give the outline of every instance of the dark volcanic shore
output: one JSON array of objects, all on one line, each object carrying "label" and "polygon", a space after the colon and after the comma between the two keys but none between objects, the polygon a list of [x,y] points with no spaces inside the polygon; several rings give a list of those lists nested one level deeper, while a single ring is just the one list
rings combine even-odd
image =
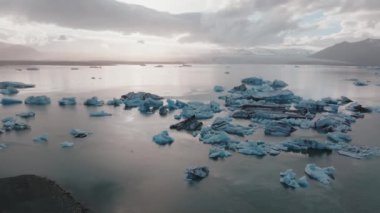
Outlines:
[{"label": "dark volcanic shore", "polygon": [[72,195],[63,189],[53,181],[46,178],[33,175],[21,175],[21,176],[2,178],[0,180],[0,213],[45,213],[76,213],[91,212],[86,208],[84,207],[72,197]]}]

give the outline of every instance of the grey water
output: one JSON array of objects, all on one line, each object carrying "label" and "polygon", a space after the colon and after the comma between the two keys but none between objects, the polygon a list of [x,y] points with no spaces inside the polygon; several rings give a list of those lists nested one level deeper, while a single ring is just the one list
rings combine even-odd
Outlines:
[{"label": "grey water", "polygon": [[[239,84],[242,78],[255,76],[270,80],[279,79],[287,82],[294,93],[305,98],[319,99],[325,97],[339,97],[343,95],[369,106],[380,106],[380,78],[377,71],[362,67],[328,66],[255,65],[196,65],[180,68],[176,65],[166,65],[162,67],[120,66],[103,66],[100,70],[84,67],[74,70],[66,66],[40,66],[38,71],[17,71],[21,66],[0,66],[0,81],[17,81],[36,84],[35,88],[21,90],[14,98],[23,99],[31,95],[46,95],[52,98],[52,104],[45,106],[0,106],[0,118],[13,116],[17,113],[29,110],[36,112],[36,117],[25,121],[32,126],[30,131],[11,132],[0,135],[0,143],[6,143],[10,147],[0,151],[0,178],[24,174],[35,174],[53,179],[83,204],[95,212],[163,213],[180,212],[282,212],[286,213],[305,212],[377,212],[380,207],[380,158],[357,160],[335,154],[319,154],[282,153],[278,156],[259,158],[233,153],[233,156],[224,160],[214,161],[207,158],[210,146],[199,143],[198,139],[184,132],[168,131],[175,141],[171,146],[161,147],[152,142],[152,137],[178,121],[173,118],[177,111],[163,118],[158,115],[142,115],[136,109],[126,110],[122,107],[84,107],[82,102],[93,95],[106,100],[134,91],[151,92],[169,98],[204,101],[217,100],[218,95],[212,91],[215,84],[230,88]],[[334,166],[337,170],[335,179],[329,187],[312,180],[309,188],[293,190],[285,188],[279,183],[279,173],[291,167],[301,177],[307,163],[315,163],[320,166]],[[349,133],[353,139],[352,143],[375,146],[380,146],[380,114],[372,113],[357,121],[353,126],[353,131]],[[191,184],[184,180],[184,169],[194,165],[204,165],[210,167],[210,175],[199,183]],[[239,140],[260,139],[268,142],[283,141],[287,138],[264,136],[263,131],[259,130],[252,135]],[[73,107],[59,107],[57,101],[64,96],[76,96],[80,104]],[[69,135],[70,128],[80,128],[93,132],[88,138],[74,139]],[[297,130],[291,137],[326,138],[312,130]],[[90,118],[89,111],[104,110],[114,115],[110,117]],[[50,141],[45,144],[33,144],[32,137],[47,133]],[[371,81],[369,86],[357,87],[345,79],[352,78]],[[64,141],[73,141],[76,145],[71,149],[62,149],[59,144]]]}]

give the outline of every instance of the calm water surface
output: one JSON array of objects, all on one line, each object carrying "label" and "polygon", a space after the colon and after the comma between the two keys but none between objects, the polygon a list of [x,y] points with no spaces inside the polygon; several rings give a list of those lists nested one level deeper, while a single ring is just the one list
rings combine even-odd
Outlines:
[{"label": "calm water surface", "polygon": [[[15,67],[0,67],[0,80],[19,81],[36,84],[36,88],[22,90],[13,98],[23,99],[30,95],[48,95],[53,100],[50,106],[0,106],[0,119],[27,110],[36,111],[36,117],[27,121],[32,127],[31,131],[13,132],[0,135],[0,143],[7,143],[10,148],[0,151],[0,178],[23,174],[34,174],[48,177],[55,180],[86,206],[97,212],[163,213],[180,212],[285,212],[377,212],[380,207],[380,158],[357,160],[335,154],[309,155],[293,153],[282,153],[276,157],[267,156],[261,159],[234,153],[232,157],[221,161],[213,161],[208,158],[209,146],[199,143],[197,139],[184,132],[169,131],[176,141],[170,146],[160,147],[152,142],[152,136],[166,129],[172,124],[178,122],[172,117],[177,112],[161,118],[158,114],[148,116],[140,114],[137,109],[127,110],[107,106],[96,108],[82,106],[84,99],[94,96],[107,100],[132,91],[152,92],[162,96],[184,100],[207,101],[213,99],[217,100],[217,95],[212,90],[216,84],[229,88],[238,84],[242,78],[256,76],[270,80],[279,79],[286,81],[292,91],[305,98],[339,97],[344,95],[370,106],[380,106],[380,87],[374,85],[380,83],[380,78],[376,71],[357,67],[307,66],[261,65],[197,65],[181,68],[175,65],[167,65],[162,68],[131,66],[114,66],[92,69],[85,67],[75,70],[62,66],[41,66],[39,71],[16,71]],[[292,167],[300,177],[307,163],[316,163],[320,166],[333,166],[337,169],[336,180],[328,187],[313,181],[308,189],[289,190],[279,184],[279,172]],[[353,143],[380,146],[380,114],[370,114],[354,123],[352,133]],[[210,176],[197,184],[189,184],[184,179],[184,168],[193,165],[207,165],[211,171]],[[85,139],[72,139],[69,134],[70,128],[81,128],[94,133]],[[80,104],[74,107],[59,107],[57,101],[64,96],[76,96]],[[265,137],[261,129],[250,136],[243,139],[262,139],[267,142],[281,141],[286,138]],[[311,130],[297,130],[292,137],[308,137],[324,139],[324,137]],[[371,81],[371,86],[357,87],[344,79],[357,78]],[[49,134],[49,142],[45,144],[34,144],[31,138],[44,133]],[[88,112],[102,110],[113,113],[112,117],[90,118]],[[58,144],[66,140],[75,142],[75,148],[62,150]]]}]

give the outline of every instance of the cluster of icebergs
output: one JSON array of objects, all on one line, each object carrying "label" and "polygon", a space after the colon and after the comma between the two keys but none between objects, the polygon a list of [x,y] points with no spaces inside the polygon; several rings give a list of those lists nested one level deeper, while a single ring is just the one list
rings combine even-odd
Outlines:
[{"label": "cluster of icebergs", "polygon": [[[198,138],[200,142],[211,145],[208,156],[212,159],[222,159],[227,158],[235,152],[245,155],[253,155],[259,157],[263,157],[268,155],[275,156],[285,152],[336,152],[341,155],[358,159],[368,158],[380,155],[380,148],[351,144],[352,137],[347,133],[351,131],[351,126],[356,120],[364,117],[365,113],[380,112],[380,108],[372,108],[366,107],[343,96],[339,98],[324,98],[320,100],[303,99],[286,88],[288,84],[280,80],[269,81],[256,77],[242,79],[241,84],[227,91],[223,86],[218,85],[214,87],[214,91],[221,94],[219,98],[224,104],[224,108],[218,101],[211,101],[206,103],[193,101],[187,102],[169,99],[165,100],[161,96],[145,92],[131,92],[108,101],[104,101],[95,96],[84,101],[84,106],[95,107],[106,105],[117,107],[124,105],[125,109],[137,108],[142,114],[152,114],[157,112],[162,116],[173,115],[179,122],[171,125],[170,129],[187,132]],[[275,137],[286,137],[290,136],[299,129],[312,129],[326,136],[326,140],[322,141],[304,138],[286,139],[282,142],[272,143],[267,143],[260,141],[247,140],[246,137],[252,135],[261,127],[264,131],[265,135]],[[281,182],[294,188],[307,186],[307,180],[303,178],[297,180],[293,171],[288,170],[281,174]],[[30,129],[30,126],[11,118],[2,119],[4,128],[0,128],[0,133],[5,131]],[[210,170],[206,167],[192,167],[186,170],[187,179],[200,180],[208,175]],[[169,135],[168,130],[164,130],[153,136],[152,140],[159,145],[170,145],[176,140]],[[320,172],[326,170],[309,164],[305,170],[306,174],[323,182],[329,180],[324,176],[320,176]],[[24,103],[34,105],[47,105],[51,103],[50,98],[45,96],[31,96],[25,99]],[[34,86],[15,82],[0,82],[0,89],[15,88],[26,88]],[[58,101],[60,106],[72,106],[77,104],[76,97],[64,97]],[[75,137],[85,137],[91,133],[75,129],[70,132]],[[0,103],[6,105],[23,103],[16,99],[3,98]],[[90,112],[91,117],[100,117],[113,115],[104,111]],[[208,126],[204,125],[203,120],[212,119],[218,113],[223,111],[227,112],[227,116],[217,116]],[[27,112],[16,115],[22,118],[34,117],[34,112]],[[37,136],[34,141],[41,143],[47,141],[47,135]],[[247,120],[250,124],[246,126],[234,123],[239,120]],[[75,144],[69,142],[63,142],[61,147],[70,147]],[[329,176],[333,175],[325,173]]]}]

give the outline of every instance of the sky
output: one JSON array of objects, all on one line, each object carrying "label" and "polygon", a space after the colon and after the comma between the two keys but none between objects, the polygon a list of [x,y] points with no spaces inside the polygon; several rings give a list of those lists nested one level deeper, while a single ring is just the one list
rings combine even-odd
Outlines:
[{"label": "sky", "polygon": [[316,1],[304,0],[172,0],[0,0],[0,42],[27,46],[48,54],[51,58],[74,59],[157,60],[166,60],[188,58],[216,52],[243,50],[251,50],[257,48],[286,49],[304,49],[316,51],[343,41],[356,41],[368,38],[380,38],[380,0],[320,0]]}]

